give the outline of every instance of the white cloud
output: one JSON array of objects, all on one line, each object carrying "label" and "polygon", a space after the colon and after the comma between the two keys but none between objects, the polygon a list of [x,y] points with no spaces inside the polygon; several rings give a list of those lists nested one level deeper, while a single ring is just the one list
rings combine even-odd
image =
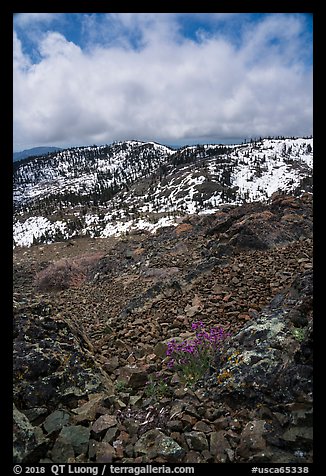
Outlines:
[{"label": "white cloud", "polygon": [[290,64],[294,62],[299,63],[305,53],[310,50],[312,45],[305,44],[304,39],[300,38],[303,34],[303,25],[302,18],[296,15],[280,14],[273,14],[269,16],[254,29],[248,26],[244,35],[244,46],[242,49],[242,53],[248,63],[253,62],[265,63],[268,62]]},{"label": "white cloud", "polygon": [[40,23],[44,24],[48,24],[59,18],[63,14],[53,13],[19,13],[14,15],[14,22],[16,27],[29,27],[32,25],[40,24]]},{"label": "white cloud", "polygon": [[[84,50],[54,30],[39,38],[37,46],[42,61],[32,65],[30,59],[23,53],[20,41],[15,35],[14,44],[14,138],[27,146],[49,144],[54,145],[103,143],[126,138],[149,139],[174,143],[185,138],[207,138],[213,141],[221,138],[276,134],[302,135],[312,133],[312,74],[303,65],[301,54],[302,46],[300,35],[302,27],[300,18],[280,15],[278,22],[275,14],[245,32],[243,45],[236,47],[228,38],[222,39],[220,35],[205,37],[199,43],[188,39],[182,39],[176,16],[171,14],[115,14],[102,21],[95,35],[89,35],[90,45]],[[86,15],[84,19],[84,27],[97,28],[96,16]],[[135,33],[139,42],[137,50],[131,47]],[[110,39],[101,45],[97,39],[105,36]],[[106,34],[108,25],[113,29]]]},{"label": "white cloud", "polygon": [[13,35],[13,65],[14,71],[17,70],[22,70],[31,66],[31,63],[27,55],[24,55],[21,42],[17,36],[16,32],[14,30]]}]

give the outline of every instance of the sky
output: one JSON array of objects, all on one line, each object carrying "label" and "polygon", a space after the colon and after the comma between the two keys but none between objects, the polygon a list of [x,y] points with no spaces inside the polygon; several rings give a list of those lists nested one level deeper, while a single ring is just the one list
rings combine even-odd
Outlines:
[{"label": "sky", "polygon": [[273,136],[306,136],[312,134],[313,112],[313,34],[312,15],[303,13],[102,13],[18,13],[13,16],[13,150],[18,151],[39,146],[69,147],[78,145],[109,144],[115,141],[135,139],[171,145],[206,143],[237,143],[250,138]]}]

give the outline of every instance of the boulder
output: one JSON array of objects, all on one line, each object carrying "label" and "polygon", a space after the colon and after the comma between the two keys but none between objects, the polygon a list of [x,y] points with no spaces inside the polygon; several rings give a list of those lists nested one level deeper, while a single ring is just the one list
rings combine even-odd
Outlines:
[{"label": "boulder", "polygon": [[67,441],[64,437],[59,436],[56,440],[51,451],[51,458],[54,464],[55,463],[65,463],[74,458],[75,454],[74,448],[71,442]]},{"label": "boulder", "polygon": [[120,369],[119,380],[124,381],[127,385],[133,389],[138,389],[144,387],[148,379],[148,375],[145,369],[139,368],[135,366],[125,366]]},{"label": "boulder", "polygon": [[101,415],[93,424],[91,428],[91,431],[97,435],[99,435],[103,433],[110,428],[118,424],[116,416],[112,415],[104,414],[106,415]]},{"label": "boulder", "polygon": [[76,456],[87,452],[88,446],[89,446],[90,432],[89,428],[79,425],[75,425],[77,426],[72,426],[64,427],[61,431],[59,435],[58,439],[63,440],[72,446],[74,450]]},{"label": "boulder", "polygon": [[208,450],[208,442],[206,436],[203,432],[196,431],[192,431],[190,432],[186,432],[185,435],[186,440],[188,445],[191,450],[199,451]]},{"label": "boulder", "polygon": [[[279,294],[277,300],[264,308],[257,318],[248,322],[239,333],[229,339],[227,343],[227,348],[223,348],[217,353],[216,364],[218,371],[217,379],[210,379],[211,391],[217,401],[221,401],[224,397],[235,405],[240,405],[245,402],[260,402],[264,403],[275,402],[288,403],[298,401],[311,403],[312,397],[312,271],[307,271],[298,276],[289,287],[284,289],[283,293]],[[301,340],[297,337],[292,323],[288,316],[291,310],[303,308],[308,321]]]},{"label": "boulder", "polygon": [[225,435],[225,433],[222,429],[221,431],[213,432],[210,435],[210,452],[214,457],[214,461],[217,463],[224,463],[230,460],[230,455],[232,458],[232,452],[230,444],[228,440]]},{"label": "boulder", "polygon": [[186,451],[174,440],[166,435],[158,429],[152,429],[143,434],[139,440],[135,443],[134,450],[137,455],[145,455],[147,461],[148,461],[157,457],[162,457],[166,458],[167,462],[180,462]]},{"label": "boulder", "polygon": [[92,347],[88,339],[74,323],[53,315],[52,306],[46,301],[32,303],[25,309],[17,308],[14,315],[13,371],[14,379],[14,392],[13,399],[17,406],[23,410],[46,406],[50,411],[54,411],[61,404],[72,406],[77,403],[78,399],[103,390],[112,392],[114,386],[107,375],[97,363],[92,354]]},{"label": "boulder", "polygon": [[63,426],[67,425],[68,424],[70,419],[70,415],[67,411],[61,410],[56,410],[48,416],[45,420],[43,424],[45,431],[49,434],[55,431],[61,430]]},{"label": "boulder", "polygon": [[23,463],[30,464],[37,463],[40,458],[44,457],[48,446],[49,440],[43,437],[41,433],[37,431],[37,428],[33,427],[26,416],[18,410],[14,404],[13,409],[13,463]]},{"label": "boulder", "polygon": [[266,420],[255,420],[247,423],[242,432],[241,435],[240,443],[237,449],[237,454],[242,457],[248,458],[252,454],[257,452],[262,451],[266,448],[266,440],[264,436],[266,435],[268,431],[266,427]]},{"label": "boulder", "polygon": [[231,210],[227,213],[217,213],[215,223],[211,223],[206,233],[208,236],[217,235],[222,239],[212,245],[216,250],[218,256],[229,255],[236,250],[250,249],[257,250],[266,250],[280,243],[290,242],[301,237],[312,237],[312,198],[309,197],[305,200],[289,196],[287,197],[283,196],[274,197],[271,205],[260,203],[249,203]]},{"label": "boulder", "polygon": [[102,407],[102,405],[107,395],[103,393],[99,393],[95,394],[89,396],[89,401],[74,409],[71,411],[75,414],[73,417],[74,422],[77,423],[86,422],[95,420]]}]

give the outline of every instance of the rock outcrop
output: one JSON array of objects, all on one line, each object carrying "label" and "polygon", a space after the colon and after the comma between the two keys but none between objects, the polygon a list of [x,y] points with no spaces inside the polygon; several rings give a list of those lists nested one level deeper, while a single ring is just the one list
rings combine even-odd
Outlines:
[{"label": "rock outcrop", "polygon": [[233,399],[241,404],[243,395],[246,401],[251,400],[255,403],[262,401],[283,404],[295,401],[312,402],[312,350],[313,334],[312,307],[313,277],[311,271],[307,271],[295,279],[291,286],[282,293],[276,295],[269,305],[260,313],[257,319],[246,324],[240,332],[228,341],[228,348],[223,350],[217,357],[216,366],[219,370],[218,380],[219,384],[216,390],[216,398],[220,399],[225,393],[229,402]]}]

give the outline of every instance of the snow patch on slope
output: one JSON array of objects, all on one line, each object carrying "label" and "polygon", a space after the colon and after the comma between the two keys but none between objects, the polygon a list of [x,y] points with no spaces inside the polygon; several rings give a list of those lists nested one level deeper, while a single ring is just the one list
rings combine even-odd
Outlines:
[{"label": "snow patch on slope", "polygon": [[[59,221],[52,222],[44,217],[38,216],[29,218],[23,222],[17,222],[14,224],[13,237],[14,249],[16,246],[23,247],[29,247],[37,240],[43,237],[42,241],[47,244],[62,240],[72,238],[75,234],[68,231],[66,223]],[[117,237],[131,232],[140,231],[146,231],[151,233],[155,233],[159,229],[163,227],[177,226],[176,221],[179,217],[162,217],[154,223],[144,219],[124,221],[122,222],[108,222],[102,230],[97,216],[93,216],[89,215],[86,219],[87,225],[82,234],[92,237],[97,236],[103,238],[113,236]],[[58,235],[61,240],[55,240]],[[99,234],[95,233],[99,230]]]},{"label": "snow patch on slope", "polygon": [[138,230],[147,231],[153,233],[155,233],[159,228],[173,226],[177,226],[176,218],[162,217],[155,223],[142,219],[136,221],[132,220],[118,223],[114,224],[109,222],[104,229],[101,235],[103,237],[115,236],[119,236],[127,232],[132,232]]},{"label": "snow patch on slope", "polygon": [[61,221],[50,222],[47,218],[40,216],[36,216],[34,217],[30,217],[22,223],[18,221],[14,224],[13,235],[14,246],[31,246],[35,240],[39,239],[43,236],[49,235],[48,240],[45,240],[45,243],[51,243],[54,241],[53,236],[59,234],[65,238],[69,238],[66,228],[66,224]]}]

